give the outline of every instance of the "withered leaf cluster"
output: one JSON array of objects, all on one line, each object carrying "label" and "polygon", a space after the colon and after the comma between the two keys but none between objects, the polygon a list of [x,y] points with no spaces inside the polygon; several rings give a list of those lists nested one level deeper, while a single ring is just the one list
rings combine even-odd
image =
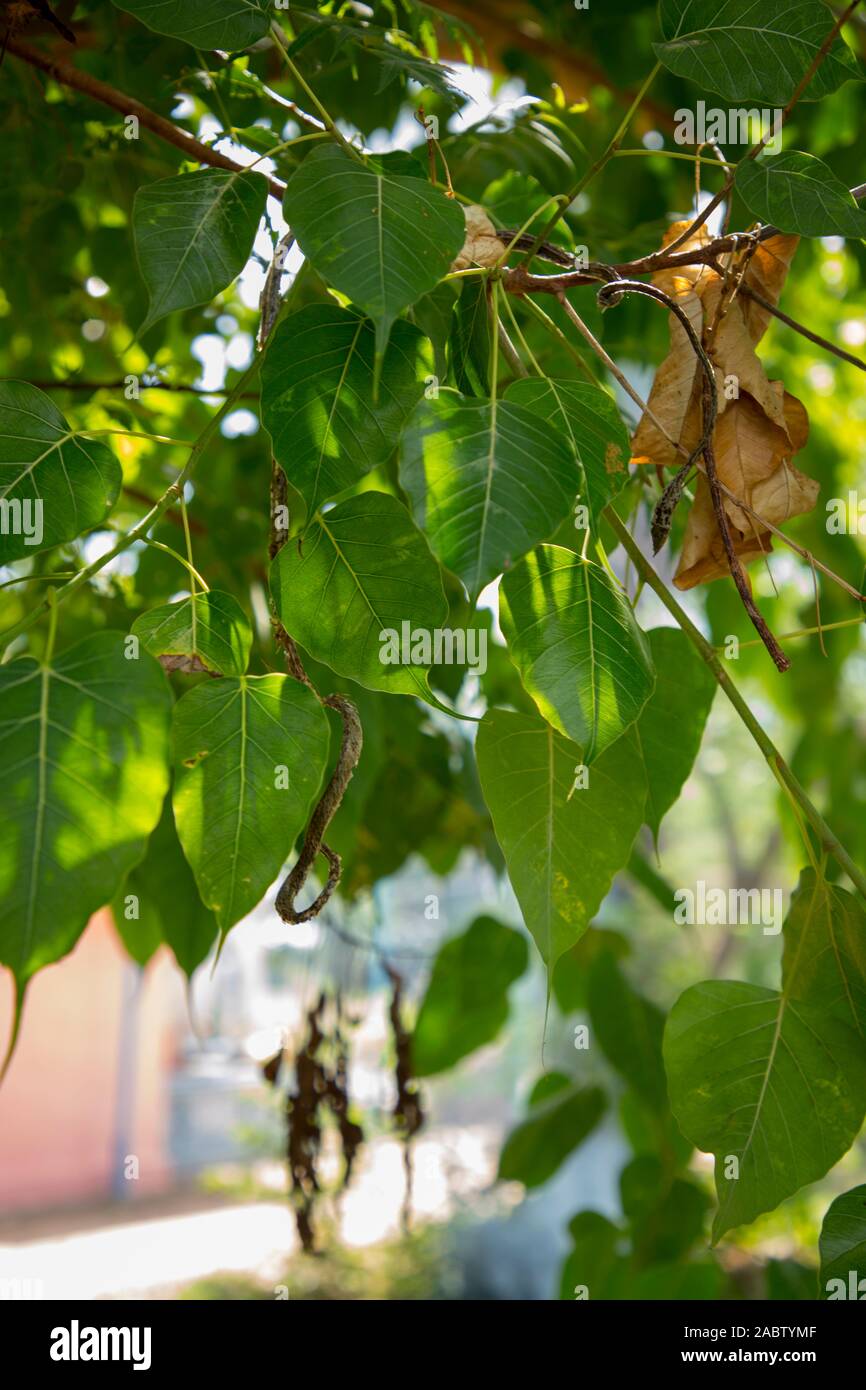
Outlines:
[{"label": "withered leaf cluster", "polygon": [[[289,1086],[285,1097],[286,1153],[291,1197],[303,1250],[311,1254],[317,1249],[313,1213],[321,1191],[320,1164],[326,1118],[329,1112],[339,1136],[344,1161],[340,1192],[347,1188],[351,1180],[356,1159],[365,1137],[362,1127],[352,1119],[348,1080],[348,1049],[343,1026],[345,1016],[341,996],[337,992],[331,1001],[323,991],[307,1016],[307,1035],[294,1060],[294,1087]],[[395,1059],[394,1074],[396,1094],[392,1117],[397,1135],[403,1143],[407,1180],[403,1222],[407,1227],[412,1187],[411,1142],[426,1120],[412,1062],[412,1037],[402,1020],[403,982],[397,971],[384,964],[392,989],[388,1012],[392,1030]],[[262,1065],[262,1076],[274,1088],[290,1068],[290,1058],[281,1050]]]},{"label": "withered leaf cluster", "polygon": [[[335,1021],[329,1038],[322,1027],[327,1000],[323,992],[307,1016],[308,1036],[295,1059],[295,1088],[286,1097],[287,1159],[297,1226],[303,1249],[311,1253],[315,1248],[313,1209],[320,1187],[318,1165],[321,1150],[323,1112],[330,1110],[337,1124],[344,1160],[342,1188],[349,1186],[356,1157],[364,1139],[363,1129],[351,1119],[347,1077],[347,1050],[341,1026],[341,1010],[339,998],[335,1001]],[[282,1051],[263,1065],[263,1076],[272,1086],[278,1083],[283,1057]],[[332,1056],[331,1064],[326,1060],[329,1052]]]},{"label": "withered leaf cluster", "polygon": [[[798,241],[796,236],[779,235],[720,257],[718,269],[702,264],[659,270],[652,282],[682,307],[716,371],[719,411],[713,437],[717,477],[731,495],[723,498],[734,550],[745,563],[771,550],[772,528],[815,507],[819,484],[795,467],[792,460],[807,442],[809,426],[806,408],[777,380],[770,381],[756,350],[772,314],[747,292],[751,290],[773,306],[777,305]],[[670,314],[670,350],[657,372],[647,407],[632,440],[632,462],[662,469],[680,467],[702,437],[701,366],[681,324]],[[730,573],[701,460],[675,579],[676,586],[684,590]],[[678,251],[703,248],[711,238],[703,226]],[[662,246],[667,247],[684,232],[686,223],[672,225]]]}]

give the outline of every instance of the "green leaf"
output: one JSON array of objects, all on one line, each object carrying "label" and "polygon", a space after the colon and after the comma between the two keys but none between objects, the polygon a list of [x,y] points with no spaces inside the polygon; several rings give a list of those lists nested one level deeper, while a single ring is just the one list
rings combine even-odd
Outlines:
[{"label": "green leaf", "polygon": [[511,383],[505,393],[505,400],[525,407],[544,418],[558,434],[568,440],[576,456],[583,475],[580,491],[581,499],[588,507],[592,530],[597,536],[603,510],[628,482],[629,437],[615,402],[608,392],[589,383],[567,380],[525,378]]},{"label": "green leaf", "polygon": [[368,25],[361,29],[360,49],[368,56],[375,58],[379,64],[380,74],[377,94],[383,91],[394,82],[400,82],[404,87],[408,96],[412,97],[418,89],[407,86],[410,82],[437,93],[452,111],[458,108],[467,98],[466,94],[458,84],[458,74],[442,62],[429,60],[419,53],[413,53],[408,47],[402,48],[395,43],[388,42],[389,34],[381,39],[371,36]]},{"label": "green leaf", "polygon": [[[730,101],[750,100],[781,107],[789,101],[833,28],[834,16],[826,6],[813,0],[660,0],[660,23],[664,42],[653,44],[657,57],[671,71]],[[814,102],[835,91],[843,82],[858,76],[858,66],[844,42],[838,36],[800,99]]]},{"label": "green leaf", "polygon": [[606,1096],[598,1087],[573,1090],[564,1098],[559,1090],[547,1101],[534,1106],[528,1118],[508,1134],[500,1155],[498,1179],[502,1181],[519,1181],[529,1188],[540,1186],[547,1181],[566,1159],[597,1126],[606,1109]]},{"label": "green leaf", "polygon": [[622,1171],[620,1177],[621,1205],[631,1230],[633,1248],[639,1252],[642,1262],[657,1263],[676,1260],[686,1254],[702,1236],[705,1217],[711,1202],[704,1190],[686,1179],[673,1177],[658,1157],[646,1154],[637,1156]]},{"label": "green leaf", "polygon": [[557,1071],[551,1071],[541,1075],[534,1084],[528,1098],[527,1103],[529,1109],[544,1104],[552,1097],[566,1091],[571,1091],[574,1087],[573,1081],[567,1074]]},{"label": "green leaf", "polygon": [[420,178],[392,176],[366,168],[334,144],[313,149],[290,180],[284,198],[284,212],[306,257],[328,282],[358,305],[375,323],[376,356],[381,360],[395,318],[438,284],[463,246],[465,225],[460,206]]},{"label": "green leaf", "polygon": [[[132,874],[110,907],[116,931],[129,958],[142,969],[146,966],[163,943],[156,914],[148,911],[141,913],[141,897],[133,883],[133,875]],[[127,916],[128,908],[139,915]],[[128,901],[133,897],[137,899],[136,904]]]},{"label": "green leaf", "polygon": [[582,749],[583,762],[589,763],[613,744],[638,717],[652,692],[655,679],[648,643],[636,622],[627,598],[602,566],[560,546],[543,545],[536,548],[504,576],[500,590],[500,621],[510,654],[524,686],[547,721]]},{"label": "green leaf", "polygon": [[[695,986],[683,995],[670,1016],[664,1046],[672,1106],[683,1132],[700,1148],[716,1153],[716,1183],[720,1202],[713,1238],[771,1208],[805,1184],[821,1177],[849,1147],[860,1128],[866,1106],[866,1060],[863,1053],[866,1013],[866,916],[853,895],[823,881],[810,869],[803,871],[785,923],[781,994],[731,982]],[[726,1155],[738,1156],[741,1176],[734,1182],[724,1177]]]},{"label": "green leaf", "polygon": [[122,479],[121,465],[103,444],[75,434],[48,396],[24,381],[0,381],[0,566],[70,540],[101,523],[116,502]]},{"label": "green leaf", "polygon": [[665,1021],[662,1012],[632,988],[610,952],[602,952],[594,961],[589,978],[588,1003],[593,1037],[630,1087],[658,1114],[667,1109],[667,1090],[662,1051],[662,1042]]},{"label": "green leaf", "polygon": [[0,775],[6,795],[0,837],[0,959],[14,973],[20,989],[39,969],[63,957],[74,945],[92,913],[114,897],[130,869],[143,855],[148,837],[157,822],[168,783],[168,721],[171,697],[165,676],[150,655],[126,660],[123,633],[103,632],[84,639],[43,666],[28,656],[0,666]]},{"label": "green leaf", "polygon": [[256,906],[277,876],[306,822],[322,781],[328,754],[329,734],[326,716],[310,690],[286,675],[228,678],[199,684],[176,703],[174,719],[175,774],[173,800],[178,836],[205,904],[214,911],[222,935]]},{"label": "green leaf", "polygon": [[203,671],[229,676],[242,676],[247,668],[252,640],[252,631],[243,609],[231,594],[212,589],[148,611],[135,620],[131,629],[151,655],[161,658],[164,669],[190,672]]},{"label": "green leaf", "polygon": [[866,914],[854,896],[818,877],[811,868],[803,871],[785,922],[782,973],[783,987],[790,986],[797,998],[850,1026],[862,1039],[866,1041]]},{"label": "green leaf", "polygon": [[[528,230],[533,235],[541,228],[552,210],[549,194],[534,177],[509,168],[505,174],[491,182],[483,192],[480,201],[496,226],[514,231],[521,228],[529,215],[534,212],[541,214]],[[574,239],[570,229],[564,222],[560,222],[549,232],[549,238],[552,242],[569,247],[573,246]]]},{"label": "green leaf", "polygon": [[820,1263],[819,1282],[819,1297],[826,1300],[853,1299],[861,1301],[866,1293],[866,1185],[860,1185],[837,1197],[830,1206],[824,1218],[819,1240]]},{"label": "green leaf", "polygon": [[717,1262],[707,1260],[680,1262],[655,1265],[639,1273],[624,1296],[633,1301],[718,1301],[722,1295],[723,1273]]},{"label": "green leaf", "polygon": [[[167,796],[159,823],[150,838],[144,859],[132,870],[114,907],[116,925],[129,953],[141,964],[145,964],[159,944],[165,943],[170,947],[180,967],[189,978],[207,957],[218,936],[216,917],[202,902],[191,870],[183,854],[175,827],[171,798]],[[134,893],[138,899],[138,921],[129,921],[122,917],[123,898]]]},{"label": "green leaf", "polygon": [[771,1259],[766,1262],[765,1271],[765,1298],[771,1301],[810,1301],[815,1299],[815,1268],[804,1265],[789,1259]]},{"label": "green leaf", "polygon": [[646,820],[657,842],[661,820],[679,797],[697,756],[717,685],[707,666],[684,633],[677,628],[656,628],[647,634],[656,675],[655,687],[640,716],[636,728],[647,777]]},{"label": "green leaf", "polygon": [[452,1067],[464,1057],[495,1038],[508,1018],[508,989],[526,969],[528,954],[525,937],[486,915],[478,918],[459,936],[446,941],[438,952],[413,1034],[413,1062],[416,1076],[428,1076]]},{"label": "green leaf", "polygon": [[310,654],[337,672],[371,689],[431,697],[425,674],[432,661],[402,664],[403,650],[394,651],[390,633],[400,644],[406,622],[411,630],[431,634],[444,623],[447,609],[438,568],[425,541],[400,502],[388,494],[367,492],[346,500],[313,519],[301,545],[292,541],[283,547],[270,568],[271,589],[278,615],[286,630]]},{"label": "green leaf", "polygon": [[234,173],[208,168],[164,179],[138,188],[134,199],[133,224],[138,265],[150,296],[148,313],[138,332],[139,337],[161,319],[173,311],[207,304],[234,281],[247,262],[267,197],[267,179],[257,172]]},{"label": "green leaf", "polygon": [[118,8],[132,15],[157,33],[182,40],[200,49],[240,50],[249,47],[265,36],[269,28],[271,3],[267,0],[113,0]]},{"label": "green leaf", "polygon": [[615,874],[626,862],[642,819],[646,790],[644,774],[633,740],[627,736],[615,743],[588,771],[588,786],[574,790],[576,768],[581,765],[580,750],[538,717],[496,710],[487,713],[479,726],[476,753],[484,798],[491,812],[496,836],[505,856],[509,876],[528,927],[549,970],[563,953],[579,940],[609,890]]},{"label": "green leaf", "polygon": [[459,297],[450,335],[452,364],[455,382],[460,391],[469,396],[487,398],[490,394],[490,379],[491,339],[490,330],[491,312],[488,297],[488,284],[483,277],[457,281]]},{"label": "green leaf", "polygon": [[[793,998],[790,991],[779,993],[744,982],[704,982],[686,990],[671,1010],[665,1032],[664,1051],[671,1105],[681,1129],[701,1150],[714,1153],[719,1204],[713,1227],[713,1240],[777,1206],[804,1185],[822,1177],[849,1148],[860,1129],[866,1109],[866,1064],[860,1037],[846,1025]],[[726,1165],[732,1157],[738,1161],[739,1178],[726,1177]]]},{"label": "green leaf", "polygon": [[300,310],[281,323],[271,341],[262,368],[262,421],[273,442],[274,454],[293,486],[303,495],[311,517],[322,502],[347,489],[375,467],[385,464],[395,449],[406,420],[422,393],[425,378],[433,373],[431,346],[418,329],[403,321],[395,325],[383,363],[378,401],[373,400],[375,337],[371,321],[333,304],[316,304]]},{"label": "green leaf", "polygon": [[560,957],[553,973],[552,988],[558,1008],[565,1015],[587,1009],[587,992],[591,967],[599,955],[609,951],[617,960],[629,955],[630,947],[628,939],[620,933],[612,930],[589,927],[575,946],[571,948]]},{"label": "green leaf", "polygon": [[590,1301],[621,1296],[621,1285],[627,1264],[617,1252],[623,1241],[623,1232],[600,1213],[588,1210],[577,1214],[568,1225],[574,1245],[563,1266],[560,1283],[560,1300],[573,1300],[578,1297],[588,1297]]},{"label": "green leaf", "polygon": [[401,446],[400,481],[410,500],[415,519],[429,537],[431,547],[442,563],[462,580],[473,599],[496,576],[554,530],[571,509],[579,483],[579,469],[566,441],[544,428],[534,414],[523,407],[498,400],[466,400],[447,395],[434,402],[422,401],[409,421]]},{"label": "green leaf", "polygon": [[788,152],[742,163],[737,168],[736,186],[749,210],[764,222],[772,223],[783,232],[812,237],[835,235],[852,238],[866,238],[866,211],[859,206],[847,187],[819,158],[797,151]]},{"label": "green leaf", "polygon": [[434,372],[443,382],[448,374],[448,343],[460,293],[461,281],[442,281],[437,287],[417,301],[408,312],[408,317],[430,341],[434,355]]}]

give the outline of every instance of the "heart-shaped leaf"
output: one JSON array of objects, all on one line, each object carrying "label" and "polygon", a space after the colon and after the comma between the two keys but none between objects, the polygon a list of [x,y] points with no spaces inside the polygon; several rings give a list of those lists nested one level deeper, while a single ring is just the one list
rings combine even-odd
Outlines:
[{"label": "heart-shaped leaf", "polygon": [[580,483],[580,471],[569,444],[524,407],[502,400],[467,400],[448,395],[433,401],[421,401],[409,422],[401,444],[400,478],[416,520],[430,539],[431,548],[445,566],[458,575],[474,600],[484,586],[554,530],[572,508]]},{"label": "heart-shaped leaf", "polygon": [[819,158],[797,151],[788,151],[779,155],[741,163],[737,169],[736,186],[751,212],[763,221],[777,226],[782,232],[811,237],[835,235],[852,238],[866,238],[866,210],[860,207],[844,183]]},{"label": "heart-shaped leaf", "polygon": [[715,1153],[719,1206],[714,1225],[714,1239],[776,1206],[804,1185],[823,1176],[850,1146],[859,1131],[866,1108],[866,1057],[862,1046],[866,1019],[866,953],[864,949],[864,913],[851,895],[826,883],[811,870],[804,871],[784,926],[783,982],[781,993],[729,981],[701,984],[684,992],[672,1011],[666,1028],[664,1051],[672,1108],[682,1130],[699,1148]]},{"label": "heart-shaped leaf", "polygon": [[332,304],[304,307],[283,322],[272,337],[262,368],[262,421],[272,438],[274,454],[294,488],[304,497],[310,517],[322,503],[348,488],[370,470],[387,462],[396,446],[407,417],[421,396],[425,379],[433,373],[431,344],[416,327],[401,321],[394,326],[382,368],[378,399],[374,401],[375,334],[370,320]]},{"label": "heart-shaped leaf", "polygon": [[305,255],[325,279],[359,306],[375,323],[377,357],[381,360],[395,318],[422,296],[432,290],[449,268],[463,244],[465,223],[460,206],[420,178],[393,176],[362,165],[336,145],[327,144],[312,150],[289,182],[284,198],[285,214]]},{"label": "heart-shaped leaf", "polygon": [[866,1109],[866,1065],[861,1038],[849,1026],[794,998],[790,990],[779,993],[744,982],[705,982],[688,989],[671,1009],[665,1033],[664,1052],[672,1110],[683,1132],[701,1150],[714,1153],[719,1204],[713,1227],[714,1242],[731,1229],[773,1208],[804,1185],[822,1177],[848,1149],[859,1132]]},{"label": "heart-shaped leaf", "polygon": [[286,675],[270,675],[204,682],[185,694],[174,708],[175,770],[173,804],[178,835],[204,904],[213,910],[222,935],[255,907],[280,871],[306,821],[321,784],[328,756],[329,732],[325,713],[309,689]]},{"label": "heart-shaped leaf", "polygon": [[301,544],[290,540],[278,554],[271,567],[271,589],[278,615],[289,634],[316,659],[370,689],[430,697],[425,673],[432,663],[432,635],[444,623],[447,611],[439,570],[425,540],[400,502],[389,495],[369,491],[344,501],[313,520]]},{"label": "heart-shaped leaf", "polygon": [[505,399],[534,411],[548,421],[555,431],[569,441],[581,467],[584,481],[580,491],[581,500],[588,506],[592,529],[597,535],[602,513],[610,501],[628,482],[629,438],[616,403],[607,392],[589,383],[567,380],[525,378],[511,383],[505,393]]},{"label": "heart-shaped leaf", "polygon": [[802,872],[799,884],[793,895],[784,928],[783,987],[792,984],[798,998],[847,1024],[866,1042],[866,915],[855,896],[821,878],[810,868]]},{"label": "heart-shaped leaf", "polygon": [[231,284],[246,264],[267,197],[267,179],[257,172],[233,173],[209,167],[142,186],[135,193],[133,223],[137,260],[151,299],[146,318],[139,330],[139,337],[170,312],[206,304]]},{"label": "heart-shaped leaf", "polygon": [[117,500],[122,478],[121,465],[104,444],[76,435],[46,394],[22,381],[1,381],[0,386],[0,565],[71,540],[102,522]]},{"label": "heart-shaped leaf", "polygon": [[579,749],[539,717],[496,710],[487,713],[479,726],[476,751],[482,790],[525,922],[549,970],[563,952],[579,940],[609,890],[615,874],[627,863],[635,836],[643,820],[646,791],[644,772],[633,740],[627,733],[579,775],[583,765]]},{"label": "heart-shaped leaf", "polygon": [[[749,100],[782,107],[790,100],[833,28],[834,16],[826,6],[813,0],[660,0],[660,24],[664,42],[652,45],[659,59],[671,71],[730,101]],[[837,36],[800,99],[817,100],[835,91],[845,80],[858,77],[858,67],[846,44]]]},{"label": "heart-shaped leaf", "polygon": [[655,675],[647,641],[636,622],[627,599],[602,566],[562,547],[539,546],[504,575],[500,591],[500,619],[511,657],[520,672],[522,683],[545,719],[582,749],[586,764],[612,744],[639,715],[653,689]]},{"label": "heart-shaped leaf", "polygon": [[15,975],[20,990],[35,972],[71,951],[93,912],[113,898],[132,866],[143,856],[148,837],[158,821],[168,783],[168,725],[171,695],[164,673],[149,654],[127,660],[123,633],[101,632],[75,644],[45,666],[25,656],[0,667],[0,775],[4,788],[4,813],[0,827],[0,959]]},{"label": "heart-shaped leaf", "polygon": [[254,44],[269,31],[271,0],[114,0],[118,8],[132,15],[157,33],[182,40],[200,49],[240,50]]},{"label": "heart-shaped leaf", "polygon": [[252,631],[243,609],[231,594],[212,589],[148,611],[135,620],[131,630],[153,656],[160,658],[165,669],[189,672],[204,671],[227,676],[242,676],[247,668],[252,640]]}]

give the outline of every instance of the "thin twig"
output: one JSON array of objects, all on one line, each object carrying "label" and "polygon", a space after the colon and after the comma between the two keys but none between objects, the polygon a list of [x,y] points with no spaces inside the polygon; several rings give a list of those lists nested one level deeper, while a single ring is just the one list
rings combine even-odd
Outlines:
[{"label": "thin twig", "polygon": [[[363,731],[357,707],[344,695],[338,693],[322,696],[307,673],[297,646],[272,605],[272,623],[275,641],[284,654],[287,667],[292,677],[307,687],[321,706],[335,710],[342,720],[343,731],[340,751],[332,774],[310,817],[298,859],[276,893],[275,907],[283,921],[295,925],[309,921],[320,914],[339,883],[342,871],[341,856],[323,841],[327,828],[340,806],[347,787],[360,758],[363,744]],[[260,297],[260,320],[257,339],[259,357],[263,354],[283,306],[281,286],[287,253],[295,239],[289,230],[277,245]],[[269,557],[272,563],[288,540],[288,530],[278,524],[278,517],[286,507],[288,492],[286,475],[276,456],[271,456]],[[328,875],[324,886],[313,902],[303,909],[296,909],[295,902],[320,854],[328,861]]]},{"label": "thin twig", "polygon": [[[791,640],[814,635],[820,635],[832,631],[857,626],[863,626],[866,621],[866,617],[860,617],[841,620],[830,623],[825,623],[820,626],[800,629],[788,632],[780,635],[780,640]],[[756,638],[754,641],[739,642],[739,650],[762,645]],[[715,650],[725,651],[726,644],[719,644]]]},{"label": "thin twig", "polygon": [[327,130],[338,144],[354,159],[363,163],[363,158],[358,150],[341,132],[335,122],[294,63],[291,57],[289,41],[279,23],[274,18],[270,26],[271,33],[281,58],[296,85],[300,87],[317,112],[319,117]]},{"label": "thin twig", "polygon": [[727,497],[739,508],[743,510],[762,527],[768,530],[802,558],[819,569],[851,596],[860,601],[866,601],[866,595],[862,595],[859,591],[817,558],[805,547],[796,542],[773,523],[759,513],[720,480],[720,487]]},{"label": "thin twig", "polygon": [[[632,119],[638,110],[648,91],[661,69],[661,64],[657,63],[636,94],[609,143],[602,153],[566,194],[560,196],[557,209],[535,238],[536,247],[548,238],[552,230],[568,208],[595,176],[606,164],[620,146],[627,132]],[[528,265],[535,253],[533,248],[525,252],[523,264]]]},{"label": "thin twig", "polygon": [[[563,293],[557,297],[568,318],[578,330],[588,344],[640,410],[648,414],[649,418],[666,434],[664,427],[627,379],[618,366],[595,337]],[[527,300],[527,304],[532,304],[532,300]]]},{"label": "thin twig", "polygon": [[[43,391],[56,390],[83,391],[116,390],[124,390],[129,382],[125,379],[106,381],[97,381],[74,378],[64,379],[28,379],[28,384]],[[225,388],[217,389],[210,389],[183,383],[158,382],[139,379],[138,390],[158,391],[193,394],[199,396],[219,398],[228,394]],[[259,400],[258,392],[245,392],[234,399]],[[0,377],[0,381],[18,379]]]},{"label": "thin twig", "polygon": [[802,810],[817,835],[821,849],[835,858],[861,893],[866,897],[866,875],[856,864],[813,804],[802,786],[749,707],[725,669],[717,653],[667,588],[613,508],[608,508],[605,516],[629,556],[650,587],[671,614],[701,655],[763,754],[774,774],[781,778]]},{"label": "thin twig", "polygon": [[294,235],[290,228],[279,242],[266,276],[260,299],[260,320],[257,338],[259,351],[263,350],[278,317],[281,305],[281,285],[287,257],[295,242]]},{"label": "thin twig", "polygon": [[846,362],[866,372],[866,362],[819,335],[779,309],[758,292],[743,283],[740,287],[740,292],[753,300],[769,313],[808,340]]},{"label": "thin twig", "polygon": [[501,318],[497,317],[499,344],[504,358],[515,377],[523,377],[529,375],[513,343],[510,338]]}]

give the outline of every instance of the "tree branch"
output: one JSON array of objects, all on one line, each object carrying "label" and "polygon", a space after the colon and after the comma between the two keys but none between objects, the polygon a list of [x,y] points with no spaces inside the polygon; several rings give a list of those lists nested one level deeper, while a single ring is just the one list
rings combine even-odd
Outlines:
[{"label": "tree branch", "polygon": [[776,307],[759,293],[742,282],[738,291],[752,299],[773,316],[811,342],[861,370],[866,371],[866,362],[817,334]]},{"label": "tree branch", "polygon": [[[763,242],[774,236],[784,235],[774,226],[765,223],[752,232],[733,233],[713,239],[704,246],[677,252],[666,248],[628,262],[609,264],[592,260],[579,269],[566,268],[562,274],[540,275],[528,273],[522,265],[507,269],[503,276],[503,282],[507,291],[514,294],[545,293],[557,295],[570,289],[610,280],[612,272],[625,279],[669,269],[698,265],[713,266],[721,255],[738,251],[747,242]],[[574,257],[562,248],[544,242],[536,253],[540,258],[564,267],[574,266]],[[530,236],[517,237],[514,231],[503,229],[496,232],[497,238],[507,245],[513,242],[513,250],[525,250],[534,243]],[[866,195],[866,183],[849,190],[854,200],[861,201]],[[755,295],[744,286],[744,292]]]},{"label": "tree branch", "polygon": [[648,585],[661,601],[697,649],[767,760],[775,776],[782,781],[800,807],[818,837],[822,850],[833,855],[860,892],[866,897],[866,875],[859,869],[836,836],[824,820],[727,673],[714,649],[675,599],[638,546],[627,528],[611,506],[604,515],[632,561]]},{"label": "tree branch", "polygon": [[[9,38],[6,51],[22,61],[44,72],[63,85],[78,91],[96,101],[117,111],[124,116],[135,115],[141,125],[166,142],[181,150],[187,157],[209,166],[239,173],[245,171],[244,167],[225,155],[202,143],[188,132],[150,109],[139,101],[69,63],[31,48],[15,39]],[[271,194],[281,200],[286,186],[284,182],[273,176],[267,176]]]}]

